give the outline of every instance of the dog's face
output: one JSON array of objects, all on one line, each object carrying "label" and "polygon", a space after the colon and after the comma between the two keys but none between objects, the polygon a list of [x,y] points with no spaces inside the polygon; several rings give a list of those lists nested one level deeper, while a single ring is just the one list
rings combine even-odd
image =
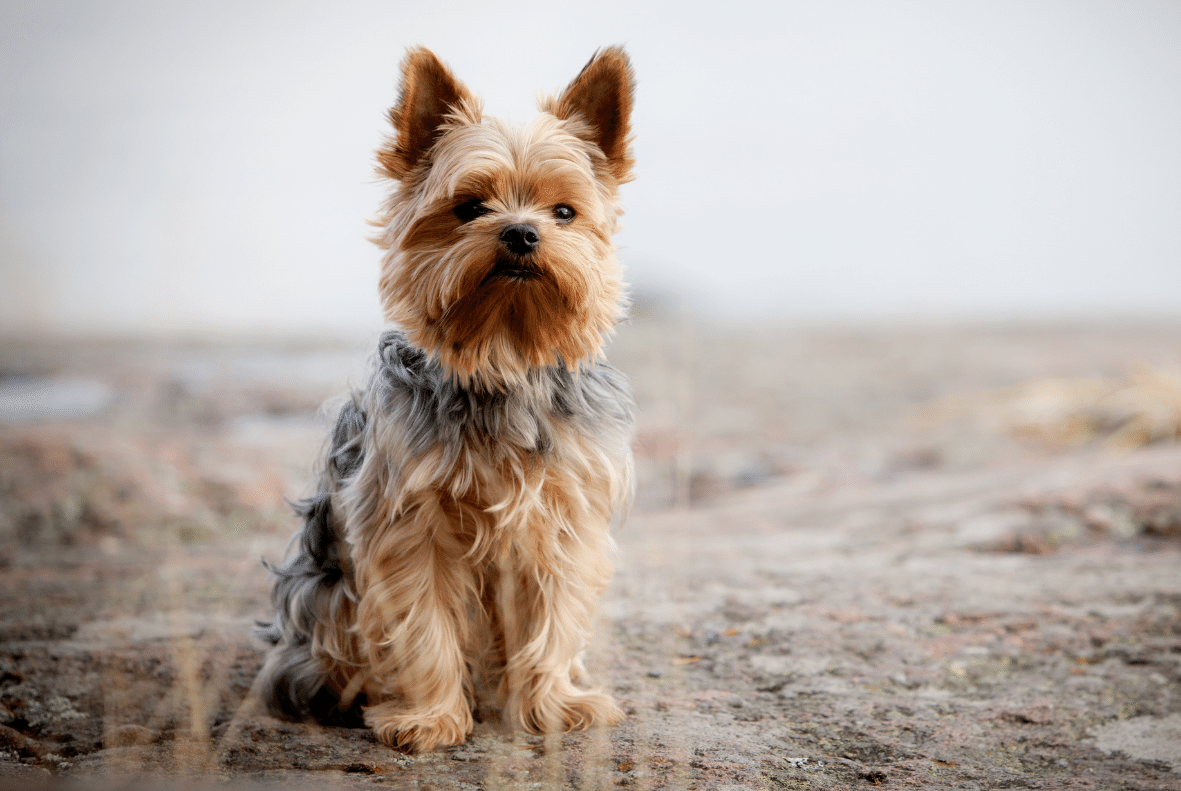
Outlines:
[{"label": "dog's face", "polygon": [[428,50],[416,49],[406,57],[400,101],[390,114],[396,135],[378,154],[381,172],[398,183],[379,220],[383,230],[377,240],[386,250],[380,284],[386,319],[400,324],[412,342],[433,354],[462,381],[494,383],[516,380],[530,367],[559,364],[572,367],[595,356],[622,312],[623,286],[612,239],[618,222],[618,185],[630,178],[629,119],[633,90],[630,64],[621,49],[607,49],[597,54],[560,97],[543,101],[540,115],[524,128],[482,117],[479,103]]}]

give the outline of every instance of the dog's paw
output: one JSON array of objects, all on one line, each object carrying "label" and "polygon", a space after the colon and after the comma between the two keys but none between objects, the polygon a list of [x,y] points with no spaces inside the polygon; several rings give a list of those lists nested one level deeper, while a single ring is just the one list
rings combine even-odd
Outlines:
[{"label": "dog's paw", "polygon": [[626,717],[611,697],[601,692],[569,689],[562,692],[553,692],[547,697],[524,701],[521,713],[521,720],[527,730],[537,733],[550,733],[583,730],[594,727],[615,725]]},{"label": "dog's paw", "polygon": [[366,724],[371,728],[379,740],[391,747],[412,752],[422,752],[462,743],[472,731],[473,721],[469,711],[443,713],[406,711],[391,708],[384,704],[367,709],[365,713]]}]

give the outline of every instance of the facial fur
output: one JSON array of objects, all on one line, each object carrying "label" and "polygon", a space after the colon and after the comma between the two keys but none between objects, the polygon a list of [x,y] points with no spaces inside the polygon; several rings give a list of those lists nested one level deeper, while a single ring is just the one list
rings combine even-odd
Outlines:
[{"label": "facial fur", "polygon": [[[419,49],[407,55],[402,97],[390,114],[397,136],[377,154],[381,173],[396,185],[377,222],[383,230],[375,239],[385,250],[379,287],[386,319],[402,327],[410,341],[432,354],[461,381],[494,383],[519,380],[528,368],[558,364],[572,369],[599,355],[602,342],[622,316],[624,296],[621,270],[612,240],[619,218],[618,185],[630,177],[627,118],[631,102],[631,71],[622,50],[602,51],[559,97],[543,101],[541,114],[525,127],[483,117],[479,102],[429,52]],[[513,244],[512,227],[524,228],[533,244]]]}]

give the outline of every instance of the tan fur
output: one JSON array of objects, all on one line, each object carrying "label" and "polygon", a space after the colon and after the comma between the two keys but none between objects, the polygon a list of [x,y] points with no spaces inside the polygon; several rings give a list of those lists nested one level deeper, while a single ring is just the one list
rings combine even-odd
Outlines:
[{"label": "tan fur", "polygon": [[[450,84],[433,92],[460,97],[449,109],[437,136],[415,166],[407,168],[400,135],[378,154],[383,174],[400,181],[377,222],[384,229],[374,240],[386,250],[379,285],[386,319],[403,327],[413,343],[433,353],[463,381],[490,384],[518,381],[529,367],[558,364],[573,365],[598,357],[603,340],[621,318],[622,276],[612,241],[621,212],[616,188],[632,163],[626,150],[627,117],[613,125],[613,160],[596,143],[598,135],[577,110],[580,95],[589,94],[584,77],[589,69],[606,81],[625,80],[621,85],[598,92],[619,96],[631,110],[630,70],[621,50],[611,49],[598,56],[558,99],[546,100],[543,106],[562,110],[564,118],[545,111],[524,127],[482,117],[478,101],[441,66],[426,69],[427,76],[445,75]],[[506,221],[534,223],[546,239],[535,262],[543,276],[526,283],[487,279],[496,262],[498,236]],[[458,198],[482,197],[495,214],[462,225],[453,212]],[[558,202],[571,205],[578,214],[575,222],[562,227],[550,214]],[[413,73],[421,65],[422,51],[417,51],[406,61],[407,84],[418,85],[427,78]],[[407,117],[404,100],[390,113],[395,122]],[[593,66],[604,58],[618,66],[611,72]]]},{"label": "tan fur", "polygon": [[[356,621],[338,622],[338,635],[323,645],[346,645],[344,652],[331,654],[340,688],[367,694],[366,722],[388,743],[420,749],[461,742],[472,726],[470,703],[477,680],[496,690],[497,702],[517,725],[533,732],[551,732],[615,722],[620,713],[606,694],[577,686],[585,674],[577,657],[589,641],[595,604],[610,578],[612,544],[607,528],[613,510],[625,499],[630,486],[630,467],[612,462],[621,449],[598,447],[594,439],[566,434],[556,444],[562,466],[540,465],[527,450],[474,445],[461,465],[449,469],[435,453],[420,459],[372,457],[343,494],[347,536],[356,565]],[[402,470],[402,483],[394,497],[380,496],[395,486],[390,479],[391,460]],[[391,434],[387,450],[398,450],[396,424],[376,429]],[[358,647],[365,652],[362,663],[355,662]]]},{"label": "tan fur", "polygon": [[[508,720],[532,732],[555,732],[617,722],[622,715],[607,693],[590,687],[579,656],[589,643],[595,606],[612,574],[609,522],[631,493],[631,459],[625,435],[587,433],[554,413],[552,387],[533,373],[549,365],[579,371],[600,361],[602,344],[624,312],[623,281],[612,240],[620,213],[618,185],[630,177],[628,142],[633,77],[625,54],[617,48],[600,52],[562,95],[544,101],[542,113],[525,127],[483,117],[479,102],[428,50],[415,49],[406,57],[401,97],[390,115],[396,134],[378,154],[379,169],[396,187],[379,216],[377,242],[385,251],[379,284],[386,317],[458,383],[478,394],[510,392],[528,406],[536,436],[506,430],[497,436],[466,434],[460,443],[418,447],[372,391],[365,396],[364,460],[331,497],[348,553],[342,583],[312,604],[317,622],[312,647],[344,709],[364,695],[366,722],[384,742],[419,751],[463,741],[473,727],[472,706],[477,687],[492,689]],[[530,223],[543,240],[527,262],[536,278],[497,277],[493,271],[503,258],[502,231],[512,223]],[[489,213],[463,223],[455,208],[468,199],[481,199]],[[557,205],[573,207],[573,222],[556,217]],[[539,435],[549,440],[545,452],[538,452]]]}]

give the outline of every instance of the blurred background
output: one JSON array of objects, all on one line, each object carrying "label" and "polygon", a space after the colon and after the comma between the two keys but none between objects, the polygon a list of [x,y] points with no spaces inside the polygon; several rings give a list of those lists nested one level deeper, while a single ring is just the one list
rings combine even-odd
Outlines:
[{"label": "blurred background", "polygon": [[396,99],[399,62],[407,45],[433,48],[496,114],[525,122],[535,111],[535,96],[563,88],[599,45],[626,44],[640,80],[634,123],[638,178],[623,191],[628,214],[618,242],[640,301],[690,306],[704,317],[800,323],[1174,317],[1181,313],[1181,6],[1174,2],[866,2],[596,3],[222,2],[4,2],[0,51],[0,332],[352,334],[377,330],[380,322],[374,287],[378,257],[366,225],[385,189],[373,176],[373,152],[388,129],[383,113]]},{"label": "blurred background", "polygon": [[[52,772],[334,772],[336,787],[409,767],[333,728],[304,739],[249,720],[245,697],[263,657],[251,624],[269,614],[269,580],[258,559],[279,560],[297,523],[288,503],[309,493],[338,396],[360,384],[381,323],[376,291],[379,251],[365,239],[385,189],[373,172],[406,46],[428,45],[499,115],[526,122],[539,94],[561,90],[600,45],[625,44],[639,79],[634,121],[637,180],[623,187],[626,226],[617,238],[637,302],[608,351],[637,394],[636,491],[600,630],[617,695],[628,702],[637,754],[618,754],[619,782],[633,765],[684,777],[635,787],[687,787],[709,736],[724,787],[764,787],[767,754],[852,757],[912,756],[920,736],[932,770],[1007,788],[1021,765],[1044,787],[1067,787],[1083,774],[1122,788],[1180,758],[1174,723],[1139,769],[1121,758],[1100,767],[1082,735],[1111,721],[1181,712],[1179,560],[1181,497],[1181,3],[1127,0],[487,3],[0,0],[0,756],[0,779]],[[440,761],[437,788],[515,768],[470,757]],[[1056,694],[1063,714],[994,708]],[[875,770],[841,785],[886,779]],[[412,765],[430,778],[430,756]]]}]

